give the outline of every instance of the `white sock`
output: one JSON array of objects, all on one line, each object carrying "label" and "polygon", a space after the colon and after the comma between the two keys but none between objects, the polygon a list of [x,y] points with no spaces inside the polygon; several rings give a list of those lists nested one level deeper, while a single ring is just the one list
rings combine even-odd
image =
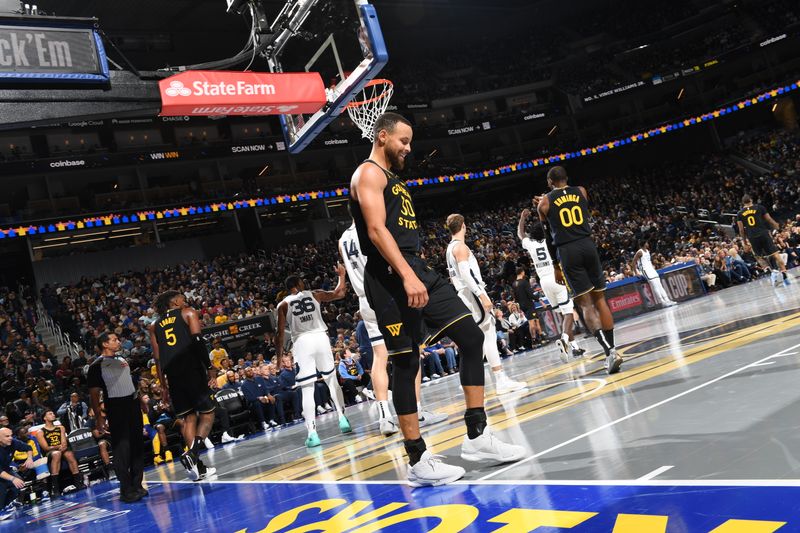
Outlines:
[{"label": "white sock", "polygon": [[313,386],[306,386],[301,388],[302,400],[302,413],[305,420],[305,424],[309,433],[309,434],[316,431],[315,419],[316,415],[314,396],[314,391]]},{"label": "white sock", "polygon": [[325,377],[326,383],[331,393],[331,396],[337,412],[340,416],[344,415],[344,402],[342,390],[337,380],[336,374],[332,372]]},{"label": "white sock", "polygon": [[379,416],[379,420],[384,420],[390,418],[389,402],[385,400],[381,401],[377,401]]},{"label": "white sock", "polygon": [[421,402],[417,402],[417,410],[418,416],[421,416],[421,414],[420,414],[422,411],[423,410]]},{"label": "white sock", "polygon": [[495,383],[506,378],[506,376],[503,369],[501,368],[500,370],[494,371],[493,369],[492,373]]},{"label": "white sock", "polygon": [[564,333],[562,333],[561,338],[564,343],[570,343],[569,336],[568,334]]},{"label": "white sock", "polygon": [[569,341],[569,345],[575,350],[579,350],[580,348],[576,341],[572,340],[574,341]]}]

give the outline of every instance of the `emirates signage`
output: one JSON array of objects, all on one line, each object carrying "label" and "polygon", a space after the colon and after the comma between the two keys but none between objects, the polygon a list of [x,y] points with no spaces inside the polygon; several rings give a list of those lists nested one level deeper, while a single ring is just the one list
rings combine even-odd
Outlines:
[{"label": "emirates signage", "polygon": [[159,86],[162,102],[161,116],[209,116],[242,115],[311,114],[320,110],[326,102],[325,88],[320,73],[267,73],[212,71],[187,71],[159,81]]}]

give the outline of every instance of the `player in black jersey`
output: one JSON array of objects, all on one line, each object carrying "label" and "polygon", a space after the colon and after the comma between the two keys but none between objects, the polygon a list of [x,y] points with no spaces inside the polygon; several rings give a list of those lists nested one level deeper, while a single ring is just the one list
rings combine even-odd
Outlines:
[{"label": "player in black jersey", "polygon": [[597,339],[606,354],[606,368],[609,375],[618,372],[623,361],[615,349],[613,317],[605,299],[606,281],[596,246],[591,236],[591,228],[589,224],[588,194],[582,186],[569,186],[567,173],[563,167],[555,166],[548,171],[547,180],[552,191],[543,196],[534,198],[534,205],[538,211],[540,219],[547,227],[548,246],[556,248],[556,253],[550,252],[556,267],[556,279],[564,279],[571,296],[582,310],[585,323]]},{"label": "player in black jersey", "polygon": [[789,282],[786,270],[786,266],[782,259],[770,233],[770,229],[778,229],[779,225],[761,204],[754,204],[751,195],[744,195],[742,199],[743,208],[737,213],[737,221],[738,231],[743,240],[750,243],[754,254],[762,267],[770,266],[772,274],[772,282],[776,285],[781,282],[780,276],[782,275],[784,285],[788,286]]},{"label": "player in black jersey", "polygon": [[203,464],[198,455],[212,427],[214,419],[215,402],[210,384],[216,380],[215,370],[211,365],[206,347],[201,337],[201,323],[197,311],[187,305],[183,294],[176,291],[166,291],[158,296],[154,306],[159,319],[149,327],[152,349],[162,390],[163,403],[171,403],[176,416],[183,420],[182,433],[187,450],[181,457],[181,462],[187,470],[187,474],[194,482],[212,475],[217,471]]},{"label": "player in black jersey", "polygon": [[455,481],[465,474],[464,468],[443,464],[428,451],[419,431],[415,382],[420,360],[419,345],[423,340],[423,325],[432,332],[431,343],[447,335],[458,345],[461,356],[460,375],[467,406],[465,417],[467,432],[462,448],[462,457],[468,460],[489,459],[504,462],[517,461],[525,455],[524,447],[504,443],[495,438],[488,429],[484,405],[483,334],[450,283],[433,271],[419,256],[419,229],[412,198],[405,184],[389,168],[402,169],[410,148],[413,132],[409,121],[394,112],[378,116],[374,129],[374,140],[370,158],[361,164],[352,177],[350,206],[363,253],[368,257],[364,276],[365,294],[373,310],[393,364],[393,399],[409,458],[408,481],[412,486],[439,485]]}]

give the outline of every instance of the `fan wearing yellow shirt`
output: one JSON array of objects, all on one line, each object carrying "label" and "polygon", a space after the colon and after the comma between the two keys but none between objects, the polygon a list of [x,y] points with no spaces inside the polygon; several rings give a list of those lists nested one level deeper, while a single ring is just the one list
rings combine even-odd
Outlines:
[{"label": "fan wearing yellow shirt", "polygon": [[222,369],[222,360],[227,359],[229,355],[225,348],[222,345],[220,339],[215,339],[212,343],[212,349],[210,352],[211,365],[218,369]]}]

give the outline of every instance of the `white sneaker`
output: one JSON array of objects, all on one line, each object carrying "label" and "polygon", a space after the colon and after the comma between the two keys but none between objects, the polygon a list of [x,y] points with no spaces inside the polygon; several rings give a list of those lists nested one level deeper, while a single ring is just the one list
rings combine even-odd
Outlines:
[{"label": "white sneaker", "polygon": [[560,338],[555,341],[559,350],[559,354],[560,358],[563,363],[568,363],[570,360],[568,352],[567,344]]},{"label": "white sneaker", "polygon": [[270,427],[267,422],[262,422],[262,429],[263,431],[267,431],[271,428]]},{"label": "white sneaker", "polygon": [[419,462],[412,466],[408,465],[408,483],[411,487],[434,486],[442,485],[453,482],[461,478],[465,475],[465,471],[463,467],[449,465],[441,461],[440,456],[433,455],[428,449],[422,455]]},{"label": "white sneaker", "polygon": [[439,374],[435,373],[433,375],[432,373],[432,378],[435,379],[439,379],[441,376]]},{"label": "white sneaker", "polygon": [[389,436],[397,433],[399,430],[398,426],[392,420],[388,419],[381,419],[379,422],[380,430],[381,434],[385,436]]},{"label": "white sneaker", "polygon": [[525,382],[514,381],[505,374],[504,373],[496,379],[495,388],[496,395],[500,395],[525,389],[527,385]]},{"label": "white sneaker", "polygon": [[319,415],[325,414],[326,412],[326,411],[321,405],[316,407],[316,413]]},{"label": "white sneaker", "polygon": [[431,379],[427,376],[423,376],[422,378],[422,382],[429,382],[430,380]]},{"label": "white sneaker", "polygon": [[223,432],[221,436],[221,441],[223,444],[235,441],[236,439],[228,434],[227,432]]},{"label": "white sneaker", "polygon": [[447,419],[448,415],[441,413],[437,413],[428,411],[424,409],[418,412],[419,427],[424,427],[432,425],[443,421]]},{"label": "white sneaker", "polygon": [[[272,420],[269,420],[268,423],[269,427],[273,429],[279,426],[279,425],[276,421]],[[242,435],[240,438],[244,438]]]},{"label": "white sneaker", "polygon": [[519,445],[505,443],[494,436],[490,428],[487,427],[482,435],[474,439],[470,439],[465,434],[461,455],[462,459],[470,461],[491,460],[497,461],[501,463],[505,463],[518,461],[525,457],[526,451],[524,447]]},{"label": "white sneaker", "polygon": [[366,390],[363,390],[363,394],[369,399],[374,401],[376,399],[373,391],[368,389],[364,389]]},{"label": "white sneaker", "polygon": [[607,374],[611,375],[619,372],[621,366],[623,362],[623,358],[618,353],[615,349],[612,349],[610,354],[606,358],[605,364],[607,372]]},{"label": "white sneaker", "polygon": [[203,442],[206,448],[209,449],[209,450],[214,448],[214,445],[210,439],[210,438],[206,437]]}]

